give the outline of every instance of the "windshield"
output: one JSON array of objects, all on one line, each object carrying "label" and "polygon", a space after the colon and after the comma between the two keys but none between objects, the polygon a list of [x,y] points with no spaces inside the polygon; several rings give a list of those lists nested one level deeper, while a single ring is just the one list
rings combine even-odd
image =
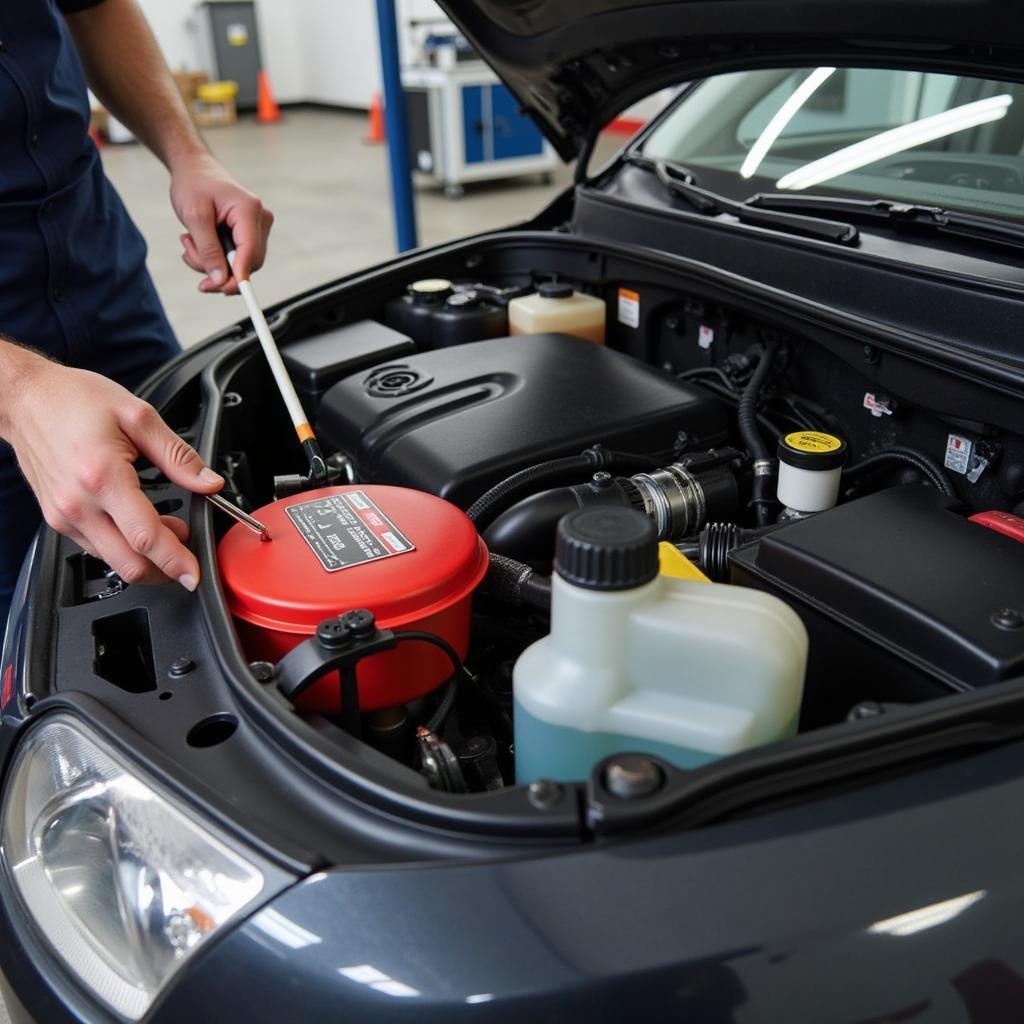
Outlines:
[{"label": "windshield", "polygon": [[688,92],[642,145],[644,156],[674,161],[696,171],[701,183],[738,200],[760,191],[868,196],[1024,219],[1024,85],[939,74],[878,69],[818,67],[740,72],[707,79]]}]

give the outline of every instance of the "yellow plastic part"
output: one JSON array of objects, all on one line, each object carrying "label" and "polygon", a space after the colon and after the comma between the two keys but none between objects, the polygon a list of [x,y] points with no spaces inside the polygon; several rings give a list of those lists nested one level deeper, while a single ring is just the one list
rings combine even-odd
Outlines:
[{"label": "yellow plastic part", "polygon": [[675,578],[699,582],[711,583],[711,581],[701,570],[672,544],[662,541],[659,546],[660,574]]},{"label": "yellow plastic part", "polygon": [[197,88],[197,98],[206,103],[222,103],[234,98],[238,92],[238,83],[232,80],[201,83]]},{"label": "yellow plastic part", "polygon": [[796,451],[813,454],[828,453],[839,450],[842,446],[842,442],[837,436],[818,431],[805,431],[792,432],[784,437],[783,444],[787,447]]}]

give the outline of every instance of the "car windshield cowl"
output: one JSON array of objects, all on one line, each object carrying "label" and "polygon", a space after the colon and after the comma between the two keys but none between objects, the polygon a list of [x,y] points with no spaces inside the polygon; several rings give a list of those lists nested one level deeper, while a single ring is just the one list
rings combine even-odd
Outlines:
[{"label": "car windshield cowl", "polygon": [[744,224],[772,229],[844,245],[855,245],[860,237],[854,225],[823,218],[756,208],[744,202],[735,200],[700,186],[694,173],[687,167],[665,160],[655,160],[635,151],[626,153],[623,159],[632,164],[653,171],[669,193],[683,199],[698,213],[709,216],[727,214]]},{"label": "car windshield cowl", "polygon": [[864,219],[891,225],[944,233],[1015,247],[1024,247],[1024,224],[1009,219],[959,212],[938,207],[904,203],[883,198],[859,199],[811,195],[792,195],[773,193],[757,193],[745,199],[745,204],[760,209],[776,211],[798,211],[801,215],[829,217],[839,215],[856,220]]}]

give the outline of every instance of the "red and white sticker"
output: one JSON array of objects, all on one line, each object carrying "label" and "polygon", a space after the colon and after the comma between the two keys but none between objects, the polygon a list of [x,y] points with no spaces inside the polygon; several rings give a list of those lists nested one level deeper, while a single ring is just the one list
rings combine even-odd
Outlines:
[{"label": "red and white sticker", "polygon": [[883,416],[889,416],[893,415],[890,399],[877,397],[873,392],[865,392],[863,400],[863,407],[871,412],[872,416],[879,418]]},{"label": "red and white sticker", "polygon": [[404,554],[415,550],[415,546],[363,491],[352,491],[285,507],[285,512],[326,571],[334,572],[372,561]]},{"label": "red and white sticker", "polygon": [[705,324],[701,324],[698,329],[698,344],[701,349],[710,349],[714,342],[715,338],[715,330],[709,325]]},{"label": "red and white sticker", "polygon": [[640,296],[638,292],[621,287],[618,291],[618,322],[632,328],[638,328],[640,323]]},{"label": "red and white sticker", "polygon": [[971,467],[971,459],[973,447],[973,442],[969,439],[960,435],[948,434],[944,463],[944,467],[958,474],[966,475]]}]

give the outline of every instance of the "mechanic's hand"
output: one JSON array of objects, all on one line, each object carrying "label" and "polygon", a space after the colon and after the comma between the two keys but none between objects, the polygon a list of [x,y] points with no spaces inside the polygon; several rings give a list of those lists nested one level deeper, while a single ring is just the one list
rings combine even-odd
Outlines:
[{"label": "mechanic's hand", "polygon": [[274,218],[257,197],[238,184],[210,154],[199,154],[172,170],[171,201],[176,213],[188,232],[180,237],[184,248],[182,259],[190,268],[205,275],[199,286],[200,291],[236,294],[238,289],[216,234],[216,224],[225,223],[231,228],[237,251],[235,262],[237,276],[244,278],[262,266],[266,255],[267,240]]},{"label": "mechanic's hand", "polygon": [[109,379],[88,371],[64,367],[32,353],[29,371],[21,376],[6,434],[27,479],[38,499],[47,523],[108,564],[127,583],[157,583],[175,580],[191,592],[197,588],[200,572],[197,558],[184,546],[189,528],[180,518],[159,515],[143,493],[133,463],[141,454],[175,483],[196,493],[213,493],[223,487],[224,479],[205,466],[197,453],[167,426],[152,407]]}]

